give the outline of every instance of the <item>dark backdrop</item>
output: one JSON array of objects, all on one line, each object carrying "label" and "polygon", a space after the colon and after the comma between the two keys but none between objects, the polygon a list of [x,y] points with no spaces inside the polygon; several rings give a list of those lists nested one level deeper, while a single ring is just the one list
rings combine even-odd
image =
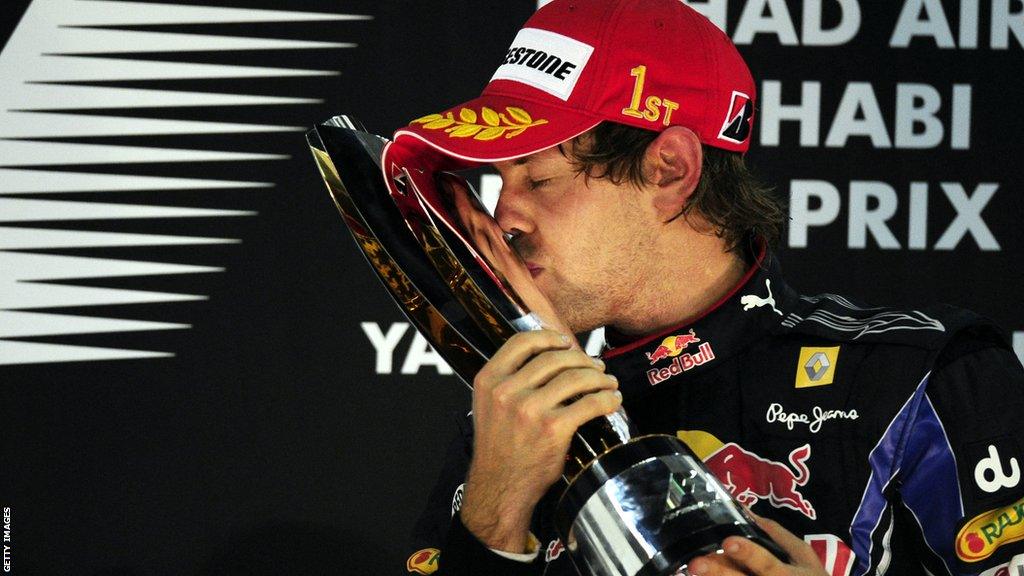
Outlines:
[{"label": "dark backdrop", "polygon": [[[127,574],[398,573],[410,551],[403,542],[436,474],[455,413],[468,407],[468,392],[413,334],[359,256],[323,188],[304,143],[303,129],[336,113],[353,113],[379,134],[480,92],[534,2],[436,2],[189,0],[170,4],[67,0],[6,0],[0,9],[0,345],[0,507],[10,508],[12,569],[15,574]],[[943,11],[921,9],[922,2],[711,0],[698,4],[737,39],[762,92],[750,160],[791,204],[792,229],[779,252],[791,283],[803,292],[837,291],[874,303],[946,302],[975,309],[1006,326],[1024,356],[1021,175],[1024,6],[983,1],[974,15],[969,2],[942,2]],[[822,5],[825,30],[858,24],[835,45],[823,45],[809,14]],[[770,118],[803,104],[802,122]]]}]

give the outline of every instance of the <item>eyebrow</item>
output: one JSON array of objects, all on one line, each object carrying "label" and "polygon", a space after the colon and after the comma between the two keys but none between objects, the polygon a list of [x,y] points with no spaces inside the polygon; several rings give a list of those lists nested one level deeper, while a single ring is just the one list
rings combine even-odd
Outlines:
[{"label": "eyebrow", "polygon": [[533,156],[527,156],[518,158],[512,161],[513,165],[517,166],[527,164],[532,160]]}]

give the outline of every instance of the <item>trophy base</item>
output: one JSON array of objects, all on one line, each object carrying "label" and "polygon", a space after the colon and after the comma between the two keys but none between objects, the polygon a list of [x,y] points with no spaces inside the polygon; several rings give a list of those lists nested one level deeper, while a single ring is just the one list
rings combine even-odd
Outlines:
[{"label": "trophy base", "polygon": [[686,573],[686,565],[695,557],[720,551],[721,542],[728,536],[742,536],[753,540],[784,560],[788,557],[754,522],[696,456],[679,439],[665,435],[652,435],[636,438],[599,456],[574,478],[561,497],[555,511],[555,526],[581,573],[605,576],[664,576]]}]

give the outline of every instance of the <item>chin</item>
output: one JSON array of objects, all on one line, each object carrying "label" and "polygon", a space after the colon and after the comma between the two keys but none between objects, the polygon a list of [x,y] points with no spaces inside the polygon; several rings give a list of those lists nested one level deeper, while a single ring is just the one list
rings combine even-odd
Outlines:
[{"label": "chin", "polygon": [[570,330],[574,334],[585,334],[593,330],[602,326],[603,324],[594,320],[576,317],[571,314],[565,314],[559,313],[559,317]]},{"label": "chin", "polygon": [[582,334],[604,325],[603,319],[595,317],[595,310],[586,304],[592,298],[579,293],[562,290],[556,293],[539,284],[538,288],[549,300],[560,321],[574,334]]}]

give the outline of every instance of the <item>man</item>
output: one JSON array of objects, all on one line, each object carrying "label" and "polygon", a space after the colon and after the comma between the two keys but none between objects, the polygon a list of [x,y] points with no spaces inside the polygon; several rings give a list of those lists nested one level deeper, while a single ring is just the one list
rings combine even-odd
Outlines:
[{"label": "man", "polygon": [[778,237],[784,215],[771,194],[747,172],[741,156],[749,146],[755,94],[751,74],[726,35],[678,0],[557,0],[539,10],[520,31],[481,98],[414,121],[395,135],[395,140],[417,140],[451,158],[452,166],[495,165],[504,181],[495,216],[545,294],[574,333],[606,325],[610,349],[594,361],[552,330],[518,334],[502,347],[475,379],[471,423],[468,418],[416,530],[418,551],[410,556],[406,569],[419,574],[571,574],[575,572],[552,528],[551,510],[570,437],[578,425],[623,406],[642,432],[674,434],[689,444],[740,501],[765,518],[762,525],[793,559],[786,565],[752,542],[732,537],[723,543],[724,553],[692,561],[691,574],[994,574],[1024,549],[1023,433],[1017,415],[1024,412],[1024,373],[996,328],[969,313],[952,309],[904,310],[866,307],[836,295],[800,296],[784,283],[769,248]]}]

